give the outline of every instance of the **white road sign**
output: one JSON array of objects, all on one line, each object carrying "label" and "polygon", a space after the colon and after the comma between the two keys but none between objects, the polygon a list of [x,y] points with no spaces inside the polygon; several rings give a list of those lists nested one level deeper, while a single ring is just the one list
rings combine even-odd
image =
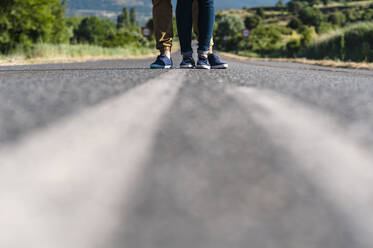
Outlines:
[{"label": "white road sign", "polygon": [[149,37],[151,34],[151,30],[147,27],[143,27],[142,30],[142,35],[146,37]]},{"label": "white road sign", "polygon": [[248,38],[250,35],[250,30],[246,29],[245,28],[242,32],[242,34],[244,38]]}]

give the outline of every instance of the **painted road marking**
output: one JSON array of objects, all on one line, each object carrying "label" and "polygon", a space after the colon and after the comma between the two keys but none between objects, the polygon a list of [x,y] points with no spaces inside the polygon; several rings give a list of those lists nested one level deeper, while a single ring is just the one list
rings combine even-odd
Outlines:
[{"label": "painted road marking", "polygon": [[373,159],[370,153],[363,148],[352,136],[346,136],[346,130],[341,129],[333,120],[301,104],[269,91],[243,87],[237,87],[227,91],[250,109],[249,111],[257,122],[272,136],[273,142],[290,151],[293,156],[298,160],[299,169],[303,170],[311,179],[326,195],[331,202],[343,213],[353,226],[359,241],[363,247],[373,247]]},{"label": "painted road marking", "polygon": [[123,220],[123,208],[130,197],[131,189],[136,183],[136,179],[146,161],[163,116],[176,97],[184,79],[184,73],[180,71],[172,71],[137,87],[122,95],[62,121],[47,129],[31,135],[12,147],[4,148],[0,153],[0,229],[3,230],[0,236],[0,247],[15,248],[27,247],[32,248],[90,248],[103,245],[118,223]]}]

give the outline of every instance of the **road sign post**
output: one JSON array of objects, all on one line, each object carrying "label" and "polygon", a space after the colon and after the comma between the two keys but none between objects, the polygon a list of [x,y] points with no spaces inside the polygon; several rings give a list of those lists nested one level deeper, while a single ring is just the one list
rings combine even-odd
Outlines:
[{"label": "road sign post", "polygon": [[226,52],[226,45],[229,38],[227,37],[229,36],[225,36],[223,37],[224,45],[224,49]]},{"label": "road sign post", "polygon": [[242,36],[246,39],[245,44],[245,51],[248,50],[248,39],[250,35],[250,30],[248,29],[243,29],[242,32]]}]

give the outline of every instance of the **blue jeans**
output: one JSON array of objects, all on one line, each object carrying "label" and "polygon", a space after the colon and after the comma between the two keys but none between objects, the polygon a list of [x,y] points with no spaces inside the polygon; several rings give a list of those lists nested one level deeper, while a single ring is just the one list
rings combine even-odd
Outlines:
[{"label": "blue jeans", "polygon": [[[198,27],[199,29],[198,54],[208,54],[210,48],[210,44],[213,32],[214,25],[215,19],[214,0],[195,0],[193,1],[198,1],[199,5]],[[189,55],[193,54],[193,50],[191,45],[192,39],[192,4],[193,0],[179,0],[177,2],[176,12],[177,26],[181,49],[181,53],[184,55]]]}]

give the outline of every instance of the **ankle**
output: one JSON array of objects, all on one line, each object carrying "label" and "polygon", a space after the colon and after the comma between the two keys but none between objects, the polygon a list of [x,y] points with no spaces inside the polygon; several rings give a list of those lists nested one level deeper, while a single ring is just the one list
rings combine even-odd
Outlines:
[{"label": "ankle", "polygon": [[160,51],[161,56],[162,55],[166,55],[169,59],[171,57],[171,53],[169,49],[164,49]]},{"label": "ankle", "polygon": [[203,57],[207,58],[208,56],[208,54],[198,54],[198,57]]},{"label": "ankle", "polygon": [[169,59],[171,57],[171,53],[168,51],[169,52],[165,52],[164,55],[166,55]]}]

